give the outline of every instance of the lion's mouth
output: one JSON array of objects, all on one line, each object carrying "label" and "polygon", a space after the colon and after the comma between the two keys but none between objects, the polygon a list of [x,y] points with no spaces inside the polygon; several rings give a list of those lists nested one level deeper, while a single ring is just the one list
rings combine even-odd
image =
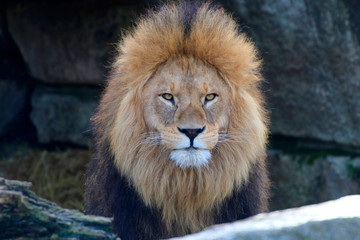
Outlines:
[{"label": "lion's mouth", "polygon": [[189,151],[200,150],[209,150],[205,148],[200,148],[192,146],[189,147],[183,148],[173,149],[173,151],[178,150],[185,150]]},{"label": "lion's mouth", "polygon": [[194,167],[199,168],[207,165],[209,161],[211,158],[211,154],[209,150],[207,149],[203,149],[191,147],[180,149],[175,149],[171,152],[170,157],[170,159],[174,161],[177,166],[184,169],[187,168]]}]

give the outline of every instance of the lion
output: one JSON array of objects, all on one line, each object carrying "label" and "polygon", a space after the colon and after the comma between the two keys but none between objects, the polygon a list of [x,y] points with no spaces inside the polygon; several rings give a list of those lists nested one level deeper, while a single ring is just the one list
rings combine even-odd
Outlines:
[{"label": "lion", "polygon": [[267,204],[269,183],[265,164],[268,129],[267,113],[259,86],[262,80],[260,59],[253,42],[240,32],[236,23],[222,8],[206,3],[182,3],[167,4],[141,18],[135,28],[120,41],[116,58],[97,112],[92,118],[94,129],[94,156],[88,167],[85,186],[85,214],[114,217],[113,228],[117,235],[123,239],[152,239],[179,236],[200,231],[210,225],[242,219],[267,210]]}]

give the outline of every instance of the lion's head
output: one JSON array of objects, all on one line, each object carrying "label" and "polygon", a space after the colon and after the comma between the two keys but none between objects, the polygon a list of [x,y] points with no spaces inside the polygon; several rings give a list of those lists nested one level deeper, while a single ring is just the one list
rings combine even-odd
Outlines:
[{"label": "lion's head", "polygon": [[198,167],[206,167],[211,159],[212,151],[218,142],[227,139],[220,136],[226,136],[229,125],[229,119],[231,115],[230,100],[230,88],[214,68],[198,59],[186,58],[182,59],[171,59],[157,68],[156,72],[144,87],[143,94],[143,115],[148,134],[147,138],[161,145],[170,151],[170,160],[174,161],[177,166],[181,168]]},{"label": "lion's head", "polygon": [[267,133],[266,115],[262,105],[262,98],[257,85],[261,79],[259,72],[260,63],[253,45],[243,34],[239,34],[235,22],[221,9],[213,9],[207,4],[202,5],[193,15],[184,17],[185,8],[174,5],[165,6],[155,13],[150,14],[140,21],[132,32],[126,35],[119,45],[119,55],[113,66],[113,71],[98,111],[93,120],[96,126],[98,145],[108,145],[118,171],[130,181],[147,205],[161,209],[164,221],[170,230],[175,222],[184,228],[175,230],[180,233],[193,232],[213,223],[212,216],[221,202],[246,181],[252,165],[265,156]]}]

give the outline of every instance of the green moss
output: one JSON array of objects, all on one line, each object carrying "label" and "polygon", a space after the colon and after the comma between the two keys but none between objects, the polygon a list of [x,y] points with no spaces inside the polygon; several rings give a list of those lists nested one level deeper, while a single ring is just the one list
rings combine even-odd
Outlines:
[{"label": "green moss", "polygon": [[349,177],[354,178],[352,179],[360,178],[360,170],[357,166],[356,167],[352,161],[348,161],[350,162],[347,162],[347,168]]},{"label": "green moss", "polygon": [[323,152],[319,152],[317,153],[313,153],[309,155],[308,156],[306,159],[306,164],[312,166],[316,160],[322,159],[326,157],[327,155],[328,157],[328,154]]}]

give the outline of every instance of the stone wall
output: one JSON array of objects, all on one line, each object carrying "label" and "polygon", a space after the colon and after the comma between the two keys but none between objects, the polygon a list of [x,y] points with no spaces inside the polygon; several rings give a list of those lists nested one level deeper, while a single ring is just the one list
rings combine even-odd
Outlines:
[{"label": "stone wall", "polygon": [[[298,206],[337,198],[344,195],[360,193],[359,181],[360,175],[360,46],[360,6],[355,0],[307,1],[223,0],[223,5],[233,12],[240,25],[241,30],[247,32],[256,43],[264,60],[265,91],[271,116],[271,133],[269,167],[273,183],[271,209],[279,209]],[[45,148],[55,145],[76,147],[89,147],[89,119],[95,109],[109,70],[109,66],[115,52],[115,44],[126,30],[133,25],[133,20],[149,6],[153,6],[158,1],[117,1],[113,0],[95,1],[17,1],[5,1],[5,6],[0,9],[0,132],[1,143],[21,139]]]},{"label": "stone wall", "polygon": [[0,114],[0,137],[6,138],[20,124],[19,115],[25,121],[31,122],[30,127],[35,128],[38,143],[50,143],[54,142],[67,143],[84,146],[88,146],[89,140],[87,132],[89,120],[95,109],[115,51],[116,44],[121,37],[121,33],[127,29],[133,22],[136,15],[142,13],[151,2],[145,4],[140,1],[77,1],[73,2],[57,1],[8,1],[0,13],[0,94],[0,105],[2,110]]},{"label": "stone wall", "polygon": [[289,1],[285,0],[275,1],[259,0],[261,1],[238,0],[238,11],[241,21],[251,34],[259,47],[264,60],[266,76],[269,86],[268,97],[271,103],[271,129],[273,134],[280,134],[288,136],[312,138],[356,147],[360,147],[360,33],[358,25],[360,17],[360,5],[353,1],[342,1],[338,0],[328,1]]}]

